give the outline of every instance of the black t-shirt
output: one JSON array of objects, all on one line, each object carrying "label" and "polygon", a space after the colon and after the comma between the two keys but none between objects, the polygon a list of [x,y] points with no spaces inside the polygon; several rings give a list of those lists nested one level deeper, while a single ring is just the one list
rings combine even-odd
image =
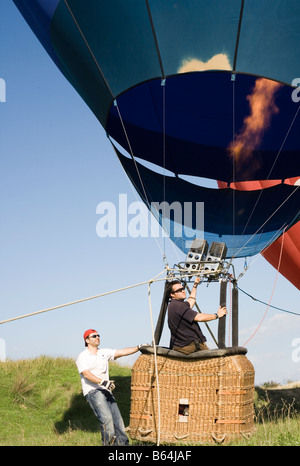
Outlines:
[{"label": "black t-shirt", "polygon": [[189,344],[194,340],[198,340],[203,344],[206,340],[197,322],[193,320],[197,312],[191,309],[188,302],[175,299],[172,299],[169,304],[168,309],[168,325],[171,333],[170,348],[173,348],[173,346],[177,346],[181,347],[185,346]]}]

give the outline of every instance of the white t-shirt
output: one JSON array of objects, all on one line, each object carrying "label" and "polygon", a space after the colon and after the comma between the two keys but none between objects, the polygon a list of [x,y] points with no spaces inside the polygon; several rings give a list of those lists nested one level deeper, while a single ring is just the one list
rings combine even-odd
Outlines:
[{"label": "white t-shirt", "polygon": [[102,379],[109,380],[109,367],[108,362],[114,360],[116,349],[101,349],[97,350],[97,354],[91,354],[87,347],[85,350],[80,353],[76,362],[77,367],[80,374],[82,387],[84,397],[90,391],[94,389],[99,388],[99,384],[90,381],[84,377],[82,373],[84,370],[88,370],[98,377]]}]

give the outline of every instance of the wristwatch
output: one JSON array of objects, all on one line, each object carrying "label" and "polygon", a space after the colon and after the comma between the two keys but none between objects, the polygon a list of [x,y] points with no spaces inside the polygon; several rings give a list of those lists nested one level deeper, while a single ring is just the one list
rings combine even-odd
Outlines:
[{"label": "wristwatch", "polygon": [[219,317],[217,313],[214,314],[214,315],[217,320]]}]

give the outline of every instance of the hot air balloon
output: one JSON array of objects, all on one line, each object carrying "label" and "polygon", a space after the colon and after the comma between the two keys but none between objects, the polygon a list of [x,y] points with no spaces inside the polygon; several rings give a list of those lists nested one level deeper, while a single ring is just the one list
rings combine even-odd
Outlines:
[{"label": "hot air balloon", "polygon": [[[299,216],[299,188],[286,182],[290,178],[299,176],[299,128],[298,107],[292,98],[292,81],[297,75],[297,20],[300,8],[297,1],[259,2],[226,1],[202,2],[147,1],[131,0],[129,5],[120,0],[79,2],[74,0],[29,1],[15,0],[17,6],[56,64],[89,106],[105,129],[115,147],[122,165],[148,207],[153,202],[203,202],[205,211],[205,237],[209,242],[221,240],[227,244],[227,257],[244,257],[259,253],[297,221]],[[176,234],[176,219],[171,219],[170,236],[183,251],[187,252],[186,240],[197,234],[193,220],[186,225],[187,238]],[[232,182],[275,180],[271,188],[245,191],[231,189]],[[219,189],[200,186],[203,178],[222,181],[226,187]],[[173,173],[169,176],[144,166],[145,161]],[[158,219],[163,224],[163,213],[157,212]],[[266,18],[263,22],[256,21],[260,17]]]},{"label": "hot air balloon", "polygon": [[[291,278],[299,273],[300,247],[298,237],[300,194],[298,179],[300,175],[300,121],[298,100],[293,98],[300,56],[300,3],[296,0],[222,0],[178,2],[174,0],[85,0],[14,0],[15,4],[56,65],[90,108],[105,130],[123,167],[142,199],[165,229],[167,221],[169,236],[180,249],[187,253],[192,240],[200,236],[208,242],[226,244],[226,258],[245,257],[261,253],[277,267],[276,245],[283,235],[295,236],[289,259],[284,255],[281,272],[300,289],[299,281]],[[253,371],[246,362],[244,367],[236,361],[245,354],[239,353],[234,363],[242,375],[244,386],[239,390],[249,399],[242,402],[243,419],[224,419],[220,413],[213,415],[215,432],[224,435],[220,427],[230,425],[229,434],[238,426],[247,424],[252,415],[243,411],[251,397]],[[229,387],[216,388],[214,396],[236,397],[237,382],[233,381]],[[171,206],[189,206],[191,215],[175,216],[173,208],[162,209],[161,204]],[[197,225],[195,205],[199,201],[204,207],[204,225]],[[191,404],[187,396],[182,396],[179,412],[187,411]],[[181,433],[187,427],[186,419],[179,418]],[[142,393],[141,383],[136,392]],[[139,435],[148,435],[145,429]]]}]

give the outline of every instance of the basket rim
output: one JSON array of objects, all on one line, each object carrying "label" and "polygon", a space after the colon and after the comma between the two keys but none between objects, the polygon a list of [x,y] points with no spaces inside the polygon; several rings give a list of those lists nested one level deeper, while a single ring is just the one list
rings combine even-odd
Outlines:
[{"label": "basket rim", "polygon": [[185,354],[169,348],[161,346],[156,346],[149,345],[140,347],[140,352],[144,354],[154,354],[156,349],[156,355],[165,357],[173,359],[184,359],[191,360],[206,359],[222,357],[226,356],[239,355],[245,355],[248,351],[246,348],[237,346],[219,349],[214,349],[197,351],[189,354]]}]

